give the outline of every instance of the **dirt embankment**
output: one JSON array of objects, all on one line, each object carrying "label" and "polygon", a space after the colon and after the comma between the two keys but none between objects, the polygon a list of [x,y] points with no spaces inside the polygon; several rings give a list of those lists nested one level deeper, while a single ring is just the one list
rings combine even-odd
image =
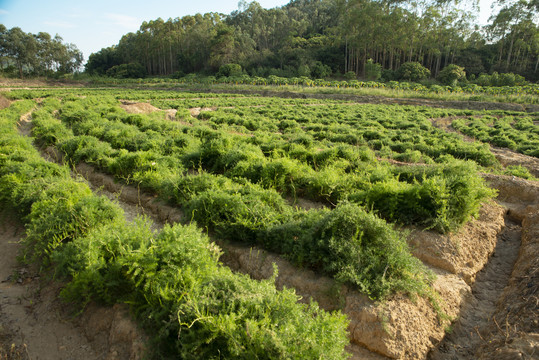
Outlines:
[{"label": "dirt embankment", "polygon": [[[508,208],[506,220],[507,226],[488,265],[478,276],[472,295],[461,311],[458,321],[454,324],[452,333],[445,338],[441,345],[430,354],[429,358],[433,360],[454,359],[539,359],[539,314],[538,310],[539,285],[539,183],[510,177],[485,174],[487,181],[499,191],[498,201]],[[487,316],[477,316],[485,313]]]},{"label": "dirt embankment", "polygon": [[525,155],[516,152],[508,149],[491,146],[491,151],[499,161],[503,167],[511,166],[516,166],[520,165],[528,169],[531,174],[537,178],[539,178],[539,158],[534,157]]},{"label": "dirt embankment", "polygon": [[0,264],[0,359],[60,360],[67,359],[135,360],[142,358],[144,341],[141,333],[131,320],[125,306],[117,306],[105,309],[92,305],[85,310],[81,318],[73,318],[75,309],[68,305],[62,303],[58,300],[61,284],[51,281],[48,274],[40,278],[36,268],[19,264],[16,259],[21,249],[20,241],[24,236],[24,227],[11,215],[3,211],[0,215],[0,253],[2,257]]},{"label": "dirt embankment", "polygon": [[477,358],[482,359],[539,359],[539,206],[529,206],[522,222],[522,243],[516,263],[512,273],[510,281],[498,303],[491,321],[485,329],[487,334],[477,354]]},{"label": "dirt embankment", "polygon": [[176,109],[162,110],[148,103],[130,101],[122,100],[119,106],[124,109],[127,113],[134,114],[145,114],[155,112],[157,111],[164,112],[166,119],[171,120],[175,120],[177,111]]},{"label": "dirt embankment", "polygon": [[488,179],[491,184],[495,184],[499,189],[502,200],[510,207],[509,214],[515,221],[522,222],[522,233],[520,250],[508,284],[496,305],[496,309],[489,323],[485,328],[485,340],[477,352],[477,359],[539,359],[539,183],[525,181],[508,177],[500,177],[496,179]]}]

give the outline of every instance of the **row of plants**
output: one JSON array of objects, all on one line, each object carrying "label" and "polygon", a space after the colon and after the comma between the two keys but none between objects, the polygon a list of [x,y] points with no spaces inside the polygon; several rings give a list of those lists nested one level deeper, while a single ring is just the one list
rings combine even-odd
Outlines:
[{"label": "row of plants", "polygon": [[[360,205],[343,203],[333,210],[319,210],[303,211],[290,206],[274,188],[255,184],[243,177],[230,178],[216,173],[208,173],[199,169],[196,174],[189,174],[188,165],[199,152],[177,152],[167,155],[157,149],[147,150],[133,149],[129,151],[122,144],[103,141],[92,135],[78,134],[78,124],[84,124],[77,112],[69,112],[70,104],[60,109],[59,117],[72,124],[72,131],[52,115],[57,107],[51,99],[43,102],[43,107],[34,113],[34,134],[43,145],[55,145],[66,154],[66,159],[74,163],[85,161],[122,179],[137,183],[182,207],[189,218],[212,231],[220,238],[260,245],[282,254],[299,265],[313,268],[359,288],[374,299],[381,299],[397,291],[427,293],[430,277],[419,261],[411,256],[404,237],[377,216],[367,213]],[[288,242],[281,241],[281,237],[270,235],[278,228],[300,222],[302,230],[309,225],[311,233],[317,234],[324,229],[324,234],[330,234],[332,230],[323,224],[345,221],[339,225],[353,230],[337,240],[332,235],[301,237],[290,234]],[[346,212],[336,210],[342,207],[355,213],[356,217],[339,220]],[[353,251],[357,258],[342,258],[342,254]],[[386,264],[386,271],[382,272],[371,264]],[[111,135],[104,125],[102,134]],[[97,129],[95,122],[86,128]],[[125,135],[118,135],[117,139],[125,139]],[[341,266],[344,260],[349,265]]]},{"label": "row of plants", "polygon": [[[348,358],[345,352],[347,319],[338,312],[330,314],[318,308],[315,303],[300,304],[293,290],[276,291],[274,279],[255,281],[219,264],[220,249],[193,224],[166,226],[159,232],[150,231],[150,222],[142,218],[127,224],[120,207],[103,196],[95,196],[84,182],[71,178],[69,169],[43,160],[28,139],[17,134],[16,124],[20,116],[36,106],[33,101],[21,101],[0,112],[0,202],[18,213],[25,223],[27,235],[24,241],[24,261],[41,264],[41,269],[67,281],[61,294],[64,299],[82,304],[95,301],[107,304],[128,303],[152,339],[147,348],[153,358],[218,359],[339,359]],[[340,226],[330,223],[343,217],[321,214],[325,221],[319,226],[333,239],[330,232],[340,230]],[[55,108],[54,103],[47,103],[37,114],[38,123],[47,124],[46,114]],[[57,124],[41,132],[61,141],[62,127]],[[348,222],[361,226],[360,218]],[[354,246],[353,250],[360,251],[361,247]]]},{"label": "row of plants", "polygon": [[352,88],[356,89],[365,88],[374,88],[398,90],[411,90],[416,92],[453,93],[483,94],[490,95],[539,95],[539,85],[534,83],[517,86],[484,86],[472,83],[460,85],[437,85],[439,84],[425,85],[419,83],[403,81],[391,81],[385,82],[350,80],[337,80],[313,79],[306,77],[296,77],[288,78],[271,75],[266,78],[246,75],[233,76],[229,77],[201,76],[190,74],[180,79],[166,78],[130,79],[102,78],[94,78],[91,82],[95,85],[142,85],[163,84],[206,85],[224,84],[233,85],[282,86],[286,85],[312,87],[333,88]]},{"label": "row of plants", "polygon": [[[480,117],[470,117],[463,119],[457,119],[452,122],[452,127],[461,132],[467,135],[483,142],[510,149],[529,156],[539,157],[539,126],[535,125],[533,116],[518,117],[508,116],[502,116],[498,117],[492,116],[484,116]],[[535,122],[539,118],[535,115]]]},{"label": "row of plants", "polygon": [[378,156],[391,158],[402,161],[432,163],[443,157],[450,155],[458,159],[472,160],[483,166],[493,166],[498,163],[485,144],[464,142],[457,134],[450,134],[434,127],[429,119],[451,115],[462,115],[467,111],[420,108],[411,106],[349,105],[337,105],[331,106],[304,106],[288,107],[278,106],[258,108],[245,108],[220,109],[201,113],[201,119],[207,120],[212,127],[219,128],[228,125],[235,131],[256,136],[261,131],[273,133],[272,143],[278,140],[301,144],[313,148],[324,148],[333,144],[347,144],[357,146],[367,146],[376,151]]}]

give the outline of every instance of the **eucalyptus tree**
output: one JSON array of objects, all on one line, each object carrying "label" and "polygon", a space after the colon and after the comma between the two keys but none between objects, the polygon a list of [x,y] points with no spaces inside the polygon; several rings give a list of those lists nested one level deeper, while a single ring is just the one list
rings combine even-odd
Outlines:
[{"label": "eucalyptus tree", "polygon": [[533,66],[533,72],[536,77],[539,65],[538,37],[539,29],[538,23],[539,21],[539,0],[520,0],[516,1],[500,0],[496,2],[501,8],[498,13],[491,16],[490,21],[492,22],[487,28],[490,39],[497,42],[498,50],[498,59],[497,68],[504,71],[515,70],[521,72],[525,70],[528,66]]}]

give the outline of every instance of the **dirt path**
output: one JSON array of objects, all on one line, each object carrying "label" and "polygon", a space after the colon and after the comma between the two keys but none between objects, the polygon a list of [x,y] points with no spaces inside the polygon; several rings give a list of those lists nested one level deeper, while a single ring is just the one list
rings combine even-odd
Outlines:
[{"label": "dirt path", "polygon": [[86,339],[81,328],[72,322],[64,305],[57,300],[59,289],[57,285],[50,284],[48,280],[42,279],[38,276],[35,269],[20,266],[16,259],[21,247],[19,242],[24,234],[24,228],[10,215],[3,213],[0,217],[0,253],[2,257],[0,265],[0,359],[60,360],[65,359],[105,359],[104,349],[97,347]]},{"label": "dirt path", "polygon": [[486,328],[489,324],[495,311],[498,300],[509,281],[513,267],[519,252],[521,233],[521,227],[516,223],[506,219],[506,226],[504,230],[498,237],[495,253],[491,256],[490,260],[477,277],[472,289],[472,294],[462,307],[458,320],[454,323],[449,333],[437,349],[430,354],[429,359],[433,360],[476,359],[475,352],[486,340],[484,339],[488,336]]}]

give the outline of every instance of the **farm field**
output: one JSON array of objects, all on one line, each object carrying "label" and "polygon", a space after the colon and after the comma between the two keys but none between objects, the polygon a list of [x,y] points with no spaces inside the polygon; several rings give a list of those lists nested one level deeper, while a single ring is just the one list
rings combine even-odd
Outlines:
[{"label": "farm field", "polygon": [[[0,201],[18,214],[26,225],[23,260],[66,282],[60,296],[82,308],[98,303],[110,305],[128,303],[147,334],[155,356],[179,356],[189,358],[375,358],[447,358],[450,354],[471,357],[504,351],[526,353],[535,347],[531,329],[521,325],[535,319],[529,301],[519,300],[521,318],[506,313],[519,326],[505,325],[520,342],[505,345],[489,321],[511,294],[504,286],[521,286],[518,279],[509,280],[514,267],[525,277],[537,270],[537,262],[529,258],[517,260],[519,245],[535,249],[539,190],[537,181],[538,113],[509,110],[475,110],[406,105],[358,104],[345,99],[267,97],[260,94],[237,94],[122,88],[13,89],[3,95],[11,105],[1,111]],[[504,272],[494,289],[485,289],[490,304],[468,301],[474,288]],[[135,204],[158,225],[158,231],[147,217],[126,221],[122,203]],[[484,309],[484,322],[454,321],[477,309]],[[501,253],[505,239],[505,263],[492,266],[491,254]],[[118,202],[96,194],[103,187],[118,193]],[[466,339],[466,326],[481,327],[478,338]],[[479,341],[489,335],[498,346],[494,349]],[[525,160],[508,164],[501,153]],[[538,289],[533,284],[522,298],[532,298]]]}]

